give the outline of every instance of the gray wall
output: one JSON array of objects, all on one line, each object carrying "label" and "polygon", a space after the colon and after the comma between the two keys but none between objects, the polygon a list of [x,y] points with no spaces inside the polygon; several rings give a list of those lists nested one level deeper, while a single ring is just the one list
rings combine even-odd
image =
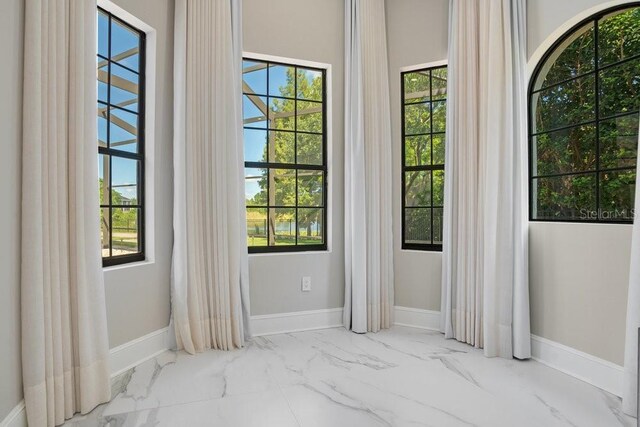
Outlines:
[{"label": "gray wall", "polygon": [[[532,333],[569,346],[612,362],[623,365],[624,339],[630,253],[631,225],[583,224],[556,224],[539,222],[530,224],[530,282]],[[528,2],[528,50],[530,58],[550,35],[565,22],[597,5],[611,3],[594,0],[537,0]]]},{"label": "gray wall", "polygon": [[447,59],[448,21],[448,0],[386,0],[386,17],[388,37],[389,74],[392,123],[393,163],[393,200],[395,299],[395,305],[430,310],[440,311],[441,252],[429,252],[406,250],[401,250],[401,200],[402,196],[401,189],[401,149],[400,68]]},{"label": "gray wall", "polygon": [[[282,254],[250,255],[251,313],[256,315],[342,307],[344,295],[344,269],[343,220],[344,216],[343,189],[343,104],[344,0],[244,0],[243,32],[245,52],[264,54],[331,64],[332,68],[331,115],[332,125],[330,155],[328,160],[330,193],[329,207],[331,239],[330,252],[299,254]],[[301,292],[301,276],[312,276],[312,288],[311,292]]]},{"label": "gray wall", "polygon": [[114,347],[149,333],[168,326],[170,314],[170,276],[173,230],[172,208],[173,186],[172,176],[173,102],[173,50],[174,0],[138,0],[134,2],[125,0],[113,0],[113,2],[155,29],[157,33],[155,129],[155,141],[146,141],[148,147],[153,146],[155,179],[154,177],[155,243],[155,262],[151,264],[110,268],[105,271],[105,283],[110,346]]},{"label": "gray wall", "polygon": [[0,343],[0,422],[22,399],[20,336],[20,238],[21,170],[22,84],[24,1],[2,1],[0,6],[0,56],[3,60],[0,70],[0,127],[2,134],[0,162],[0,235],[2,239],[0,247]]},{"label": "gray wall", "polygon": [[[169,285],[172,237],[172,177],[170,172],[172,168],[172,116],[173,0],[141,0],[134,2],[116,0],[115,2],[157,30],[158,36],[155,146],[155,264],[143,266],[115,268],[105,273],[105,281],[110,348],[167,326],[169,318]],[[22,99],[22,79],[24,0],[0,2],[0,56],[7,59],[0,68],[0,128],[3,134],[3,151],[0,157],[0,198],[2,205],[0,212],[0,234],[4,237],[0,251],[0,352],[0,421],[22,400],[20,352],[20,211]]]},{"label": "gray wall", "polygon": [[[615,363],[622,364],[624,348],[624,331],[630,250],[631,227],[623,225],[597,225],[532,223],[530,230],[530,285],[532,333],[577,349]],[[394,179],[395,291],[396,305],[431,310],[440,310],[441,253],[426,253],[400,250],[401,187],[400,180],[400,98],[399,67],[446,59],[447,43],[447,0],[387,0],[387,17],[393,138],[394,142]],[[559,27],[568,20],[599,4],[612,3],[595,0],[529,0],[528,5],[528,52],[530,58],[541,44]]]}]

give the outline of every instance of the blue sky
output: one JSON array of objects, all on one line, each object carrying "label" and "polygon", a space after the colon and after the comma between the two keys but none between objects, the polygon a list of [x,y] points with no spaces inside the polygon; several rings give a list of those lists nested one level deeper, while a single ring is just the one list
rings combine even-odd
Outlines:
[{"label": "blue sky", "polygon": [[[269,74],[268,95],[267,92],[267,68],[243,74],[244,81],[251,89],[255,94],[260,95],[282,96],[280,88],[286,85],[287,81],[287,69],[291,67],[277,65],[270,67]],[[244,129],[244,152],[246,161],[258,161],[262,160],[267,141],[267,132],[260,130]],[[265,116],[247,96],[243,96],[243,115],[245,119],[249,118]],[[245,193],[247,199],[251,198],[260,191],[257,180],[246,180]],[[267,128],[266,117],[265,121],[261,121],[249,124],[248,126],[264,129]],[[319,74],[310,70],[307,74],[307,79],[311,82],[313,78],[317,77]],[[260,170],[252,169],[247,169],[244,176],[253,176]],[[243,67],[246,68],[259,64],[251,61],[244,61]],[[267,105],[267,97],[261,96],[260,99]]]},{"label": "blue sky", "polygon": [[[118,187],[119,185],[132,184],[137,184],[137,161],[114,157],[112,161],[112,182],[114,189],[127,198],[137,198],[137,187]],[[132,32],[114,20],[112,24],[111,35],[111,56],[113,57],[139,45],[138,35]],[[108,58],[108,18],[98,12],[98,53]],[[110,139],[112,143],[136,139],[135,135],[112,123],[110,123]],[[111,104],[117,104],[136,99],[136,94],[111,86]],[[112,63],[111,74],[138,84],[138,74]],[[110,114],[137,128],[138,115],[120,110],[112,110]],[[97,123],[99,140],[106,141],[107,137],[107,120],[98,116]],[[122,64],[135,70],[139,68],[139,55],[137,54],[118,61]],[[107,85],[98,81],[98,99],[107,102]],[[121,150],[131,152],[137,150],[137,144],[133,143],[117,147]],[[138,102],[127,104],[126,108],[135,112],[138,108]],[[100,178],[103,177],[103,163],[100,154],[98,160]],[[100,103],[97,108],[105,108]],[[107,67],[103,67],[102,71],[107,71]],[[102,61],[98,57],[97,62]]]}]

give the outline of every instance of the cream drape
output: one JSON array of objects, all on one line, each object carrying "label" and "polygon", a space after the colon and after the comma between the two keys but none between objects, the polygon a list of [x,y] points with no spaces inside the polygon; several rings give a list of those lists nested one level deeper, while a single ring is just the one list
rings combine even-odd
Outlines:
[{"label": "cream drape", "polygon": [[109,356],[104,289],[100,246],[96,111],[96,2],[68,0],[27,0],[25,6],[25,40],[23,118],[21,291],[23,385],[29,427],[58,425],[78,411],[86,414],[97,405],[110,399]]},{"label": "cream drape", "polygon": [[[623,411],[631,416],[638,417],[638,384],[640,380],[638,370],[638,331],[640,327],[640,222],[638,218],[640,211],[640,174],[636,174],[635,191],[635,214],[632,232],[631,261],[628,292],[626,330],[623,387]],[[637,165],[640,165],[640,149],[638,151]]]},{"label": "cream drape", "polygon": [[450,0],[447,133],[443,244],[443,267],[441,327],[446,336],[483,348],[487,356],[529,358],[530,354],[526,196],[527,169],[525,49],[525,15],[526,5],[524,0]]},{"label": "cream drape", "polygon": [[390,327],[394,293],[393,289],[391,165],[391,142],[388,67],[384,0],[345,0],[345,19],[345,209],[345,292],[344,325],[356,332],[376,331]]},{"label": "cream drape", "polygon": [[242,346],[249,326],[248,263],[244,199],[243,149],[241,140],[241,0],[177,0],[175,7],[174,112],[174,243],[172,273],[172,318],[178,347],[192,353],[211,348],[228,350]]}]

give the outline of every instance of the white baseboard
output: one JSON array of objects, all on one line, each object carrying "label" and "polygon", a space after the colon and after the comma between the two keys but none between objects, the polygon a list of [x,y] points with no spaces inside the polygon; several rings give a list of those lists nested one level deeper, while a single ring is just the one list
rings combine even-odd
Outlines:
[{"label": "white baseboard", "polygon": [[25,404],[23,399],[18,405],[14,407],[10,413],[6,416],[4,420],[0,422],[0,427],[27,427],[27,421],[26,417]]},{"label": "white baseboard", "polygon": [[396,306],[394,308],[394,325],[413,327],[415,328],[431,330],[439,330],[440,320],[440,312],[406,307]]},{"label": "white baseboard", "polygon": [[169,349],[169,328],[166,327],[121,345],[110,350],[110,354],[111,376],[112,378],[160,354]]},{"label": "white baseboard", "polygon": [[564,345],[532,334],[531,341],[532,358],[541,363],[581,380],[593,385],[617,396],[622,396],[623,372],[623,367],[605,360]]},{"label": "white baseboard", "polygon": [[311,330],[323,329],[343,326],[343,308],[328,309],[283,313],[251,316],[252,336],[260,336],[277,334],[281,333],[296,332]]}]

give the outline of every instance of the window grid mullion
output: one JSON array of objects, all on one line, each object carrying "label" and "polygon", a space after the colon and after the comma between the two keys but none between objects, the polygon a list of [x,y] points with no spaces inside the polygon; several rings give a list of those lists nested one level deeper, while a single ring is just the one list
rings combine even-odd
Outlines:
[{"label": "window grid mullion", "polygon": [[599,100],[600,96],[599,74],[599,24],[598,19],[595,19],[594,26],[594,49],[595,77],[594,81],[595,89],[594,87],[595,99],[595,110],[596,120],[595,124],[596,150],[596,187],[595,189],[596,193],[595,197],[596,203],[596,211],[599,219],[600,215],[600,131],[599,133],[600,125],[600,104]]}]

